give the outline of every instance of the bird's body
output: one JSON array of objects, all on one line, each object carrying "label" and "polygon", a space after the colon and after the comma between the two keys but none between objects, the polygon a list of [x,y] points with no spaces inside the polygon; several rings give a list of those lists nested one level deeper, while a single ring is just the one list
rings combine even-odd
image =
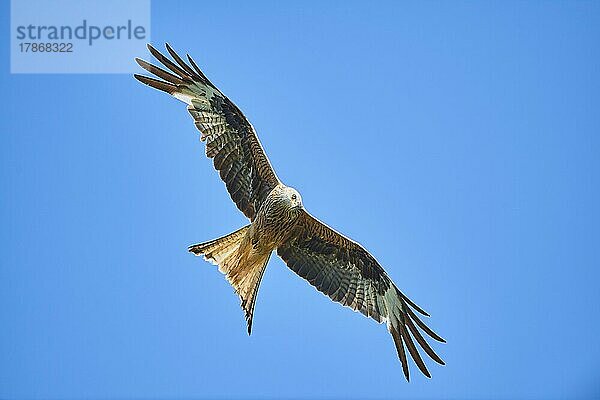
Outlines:
[{"label": "bird's body", "polygon": [[295,189],[282,184],[275,187],[266,197],[250,227],[250,233],[253,247],[262,251],[269,251],[269,253],[287,241],[302,214],[301,214],[303,207],[300,195]]},{"label": "bird's body", "polygon": [[149,50],[169,71],[137,59],[142,67],[160,79],[135,75],[142,83],[170,94],[188,105],[188,109],[202,135],[200,139],[206,143],[206,155],[212,159],[233,201],[249,220],[249,224],[226,236],[189,247],[189,251],[217,265],[240,297],[247,321],[248,333],[251,332],[254,307],[260,283],[271,254],[275,251],[293,271],[332,299],[379,322],[385,322],[392,337],[407,381],[409,377],[406,349],[424,375],[430,375],[413,341],[413,337],[426,354],[436,362],[444,364],[425,340],[421,332],[438,341],[445,341],[423,323],[416,313],[429,316],[399,290],[373,256],[359,244],[344,236],[315,218],[305,210],[299,193],[279,180],[266,156],[254,129],[239,109],[210,82],[189,56],[187,64],[167,44],[167,49],[174,62],[149,45]]}]

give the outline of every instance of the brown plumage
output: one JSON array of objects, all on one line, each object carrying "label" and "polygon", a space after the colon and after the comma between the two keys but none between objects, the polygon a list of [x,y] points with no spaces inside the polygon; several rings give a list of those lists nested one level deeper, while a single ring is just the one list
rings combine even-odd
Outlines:
[{"label": "brown plumage", "polygon": [[445,364],[424,339],[422,332],[441,343],[445,341],[429,328],[416,314],[429,315],[404,295],[396,286],[373,256],[361,246],[319,221],[305,210],[299,193],[279,180],[267,158],[253,127],[238,108],[209,81],[188,54],[186,64],[167,43],[166,48],[173,61],[149,45],[150,52],[168,71],[136,58],[140,66],[160,79],[134,74],[142,83],[170,94],[188,105],[188,110],[201,134],[200,139],[206,143],[206,155],[212,159],[233,201],[249,220],[250,224],[228,235],[208,242],[190,246],[189,251],[217,265],[238,294],[246,317],[248,333],[251,333],[253,312],[259,285],[271,254],[274,250],[293,271],[330,298],[381,323],[385,321],[392,337],[407,381],[409,373],[405,348],[423,374],[431,377],[412,338],[429,357],[441,364]]}]

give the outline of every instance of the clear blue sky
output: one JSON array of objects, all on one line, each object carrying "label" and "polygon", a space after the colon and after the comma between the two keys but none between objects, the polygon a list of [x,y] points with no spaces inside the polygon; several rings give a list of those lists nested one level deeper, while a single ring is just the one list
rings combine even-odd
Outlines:
[{"label": "clear blue sky", "polygon": [[[600,4],[596,2],[543,2],[343,3],[282,5],[278,3],[152,2],[152,41],[191,53],[208,74],[251,119],[280,177],[302,193],[305,205],[315,215],[365,245],[378,258],[402,290],[431,313],[430,325],[449,341],[436,347],[448,366],[431,364],[432,380],[421,377],[413,366],[413,380],[406,384],[387,329],[328,300],[272,257],[256,306],[253,335],[248,338],[238,300],[216,268],[185,252],[188,245],[230,232],[245,223],[212,168],[183,104],[139,84],[129,75],[9,75],[8,35],[2,35],[0,146],[0,398],[208,397],[431,398],[588,398],[600,396],[600,288],[600,112]],[[1,26],[9,26],[9,3],[4,1],[0,10]]]}]

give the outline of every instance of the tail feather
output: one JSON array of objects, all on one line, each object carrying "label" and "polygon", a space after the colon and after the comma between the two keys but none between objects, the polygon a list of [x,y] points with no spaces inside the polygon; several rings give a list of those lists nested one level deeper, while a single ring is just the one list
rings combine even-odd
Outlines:
[{"label": "tail feather", "polygon": [[224,274],[240,298],[241,306],[244,311],[247,324],[248,334],[251,334],[254,309],[260,283],[271,253],[257,255],[252,252],[252,246],[248,246],[247,237],[248,225],[226,236],[208,242],[190,246],[188,250],[198,256],[202,255],[208,261],[218,266],[220,272]]},{"label": "tail feather", "polygon": [[246,274],[240,287],[247,288],[243,295],[236,290],[240,294],[241,302],[241,306],[244,311],[247,324],[247,331],[250,336],[252,330],[253,314],[259,287],[267,264],[270,258],[270,253],[264,258],[263,258],[253,265]]},{"label": "tail feather", "polygon": [[[243,227],[234,232],[222,237],[203,243],[192,245],[188,247],[188,251],[198,256],[204,256],[204,259],[218,266],[220,271],[223,273],[229,272],[224,268],[233,261],[230,256],[235,253],[240,247],[250,225]],[[229,260],[229,264],[225,262]]]}]

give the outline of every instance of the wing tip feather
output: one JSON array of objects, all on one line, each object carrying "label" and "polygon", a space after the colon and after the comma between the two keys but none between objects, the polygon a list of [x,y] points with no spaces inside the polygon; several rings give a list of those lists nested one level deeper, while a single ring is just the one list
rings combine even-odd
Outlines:
[{"label": "wing tip feather", "polygon": [[173,84],[140,74],[134,74],[133,77],[142,83],[153,88],[167,93],[173,95],[177,89],[177,86],[173,85]]}]

